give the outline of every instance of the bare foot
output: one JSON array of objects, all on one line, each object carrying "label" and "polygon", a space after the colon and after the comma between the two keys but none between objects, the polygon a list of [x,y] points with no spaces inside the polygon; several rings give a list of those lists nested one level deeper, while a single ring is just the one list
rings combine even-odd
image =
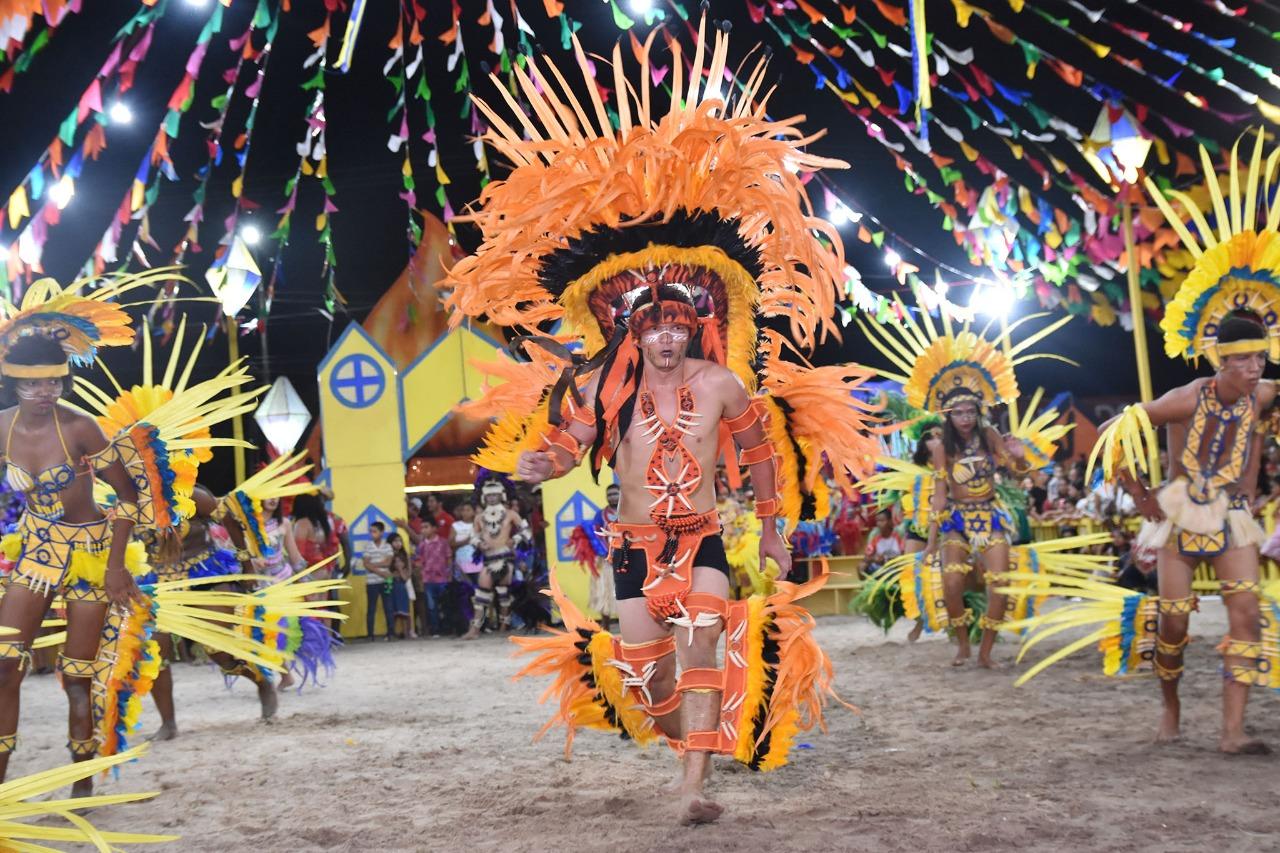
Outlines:
[{"label": "bare foot", "polygon": [[472,627],[463,635],[461,639],[469,641],[478,639],[480,635],[479,629],[475,627]]},{"label": "bare foot", "polygon": [[917,620],[914,626],[909,633],[906,640],[910,643],[916,643],[922,634],[923,627],[923,623]]},{"label": "bare foot", "polygon": [[[675,795],[680,793],[685,789],[685,784],[683,774],[683,768],[680,768],[677,778],[670,783],[666,785],[661,789],[663,794]],[[714,760],[708,760],[702,775],[701,782],[704,786],[712,777],[714,768]]]},{"label": "bare foot", "polygon": [[1181,739],[1180,730],[1180,706],[1170,706],[1166,705],[1162,713],[1161,720],[1157,730],[1155,742],[1159,744],[1176,742]]},{"label": "bare foot", "polygon": [[280,682],[277,686],[277,690],[280,692],[284,692],[297,682],[291,672],[286,671],[282,675]]},{"label": "bare foot", "polygon": [[956,655],[951,664],[954,667],[961,667],[967,664],[971,653],[968,645],[962,645],[957,651]]},{"label": "bare foot", "polygon": [[1220,751],[1226,754],[1241,755],[1271,755],[1271,750],[1269,746],[1260,740],[1250,738],[1242,733],[1237,735],[1230,736],[1224,735],[1220,740]]},{"label": "bare foot", "polygon": [[165,721],[160,727],[149,739],[153,741],[167,741],[175,739],[178,733],[175,721]]},{"label": "bare foot", "polygon": [[702,792],[689,792],[681,797],[680,812],[680,823],[684,825],[695,825],[715,822],[723,812],[723,807],[708,798]]},{"label": "bare foot", "polygon": [[992,660],[989,655],[979,655],[977,662],[977,665],[982,668],[995,671],[1000,671],[1005,668],[1004,664]]},{"label": "bare foot", "polygon": [[262,720],[271,720],[276,714],[278,707],[278,697],[272,684],[268,679],[263,679],[257,686],[262,709],[261,716]]}]

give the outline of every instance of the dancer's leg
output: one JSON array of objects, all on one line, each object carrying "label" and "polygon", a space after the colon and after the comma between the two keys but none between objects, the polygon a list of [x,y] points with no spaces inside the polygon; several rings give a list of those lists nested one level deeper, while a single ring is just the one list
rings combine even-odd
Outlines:
[{"label": "dancer's leg", "polygon": [[1154,666],[1160,682],[1162,697],[1162,714],[1156,737],[1157,742],[1168,742],[1180,738],[1180,703],[1177,686],[1183,671],[1183,651],[1187,643],[1190,612],[1195,608],[1195,600],[1191,593],[1191,583],[1194,566],[1191,560],[1168,546],[1159,551],[1157,559],[1159,592],[1159,625]]},{"label": "dancer's leg", "polygon": [[[680,818],[682,823],[703,823],[715,821],[723,811],[722,806],[706,797],[703,789],[710,767],[713,752],[687,747],[684,755]],[[716,653],[719,639],[724,627],[723,621],[719,620],[714,624],[690,629],[682,627],[676,629],[677,656],[682,672],[692,669],[717,669]],[[685,692],[681,703],[682,727],[686,740],[691,739],[691,733],[718,731],[722,691],[698,689]],[[694,567],[692,592],[711,594],[726,600],[729,593],[728,577],[722,572],[708,567]]]},{"label": "dancer's leg", "polygon": [[160,634],[156,637],[162,658],[162,668],[153,683],[151,693],[161,720],[161,726],[152,737],[153,740],[171,740],[177,736],[176,713],[173,690],[172,664],[174,660],[174,646],[172,634]]},{"label": "dancer's leg", "polygon": [[1267,754],[1271,751],[1265,743],[1247,736],[1243,725],[1251,684],[1267,680],[1265,670],[1260,670],[1259,663],[1263,660],[1261,644],[1261,615],[1257,591],[1259,572],[1257,547],[1251,546],[1229,550],[1215,559],[1214,564],[1218,578],[1223,584],[1223,597],[1228,613],[1229,626],[1228,635],[1220,649],[1223,653],[1223,719],[1220,743],[1221,752],[1235,754]]},{"label": "dancer's leg", "polygon": [[53,595],[39,595],[23,585],[11,581],[4,596],[0,601],[0,626],[18,631],[16,635],[0,636],[0,781],[4,780],[10,755],[16,747],[21,682],[30,664],[29,650]]},{"label": "dancer's leg", "polygon": [[[108,608],[108,604],[82,600],[68,602],[66,606],[67,636],[63,653],[59,660],[63,686],[69,702],[68,746],[74,762],[82,762],[95,757],[97,751],[94,739],[94,725],[92,703],[93,674]],[[78,797],[92,795],[94,781],[91,776],[74,783],[71,796]]]},{"label": "dancer's leg", "polygon": [[492,575],[487,568],[480,571],[476,584],[476,590],[472,597],[473,615],[468,632],[463,636],[463,640],[473,640],[479,637],[481,629],[487,620],[490,608],[494,601],[494,583]]},{"label": "dancer's leg", "polygon": [[970,656],[969,624],[972,620],[973,614],[965,608],[963,596],[967,575],[971,569],[967,543],[959,539],[952,538],[944,541],[941,546],[943,591],[949,623],[952,627],[958,651],[951,665],[962,666]]},{"label": "dancer's leg", "polygon": [[1006,615],[1007,595],[993,591],[1001,582],[994,579],[993,575],[1009,572],[1009,545],[1004,542],[997,542],[989,546],[981,558],[988,600],[987,612],[982,621],[982,634],[977,663],[984,668],[995,668],[990,655],[996,638],[998,624],[1004,621]]}]

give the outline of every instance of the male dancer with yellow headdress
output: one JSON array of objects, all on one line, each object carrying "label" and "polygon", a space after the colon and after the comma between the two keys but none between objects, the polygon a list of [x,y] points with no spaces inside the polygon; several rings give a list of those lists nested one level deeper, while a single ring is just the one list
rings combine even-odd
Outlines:
[{"label": "male dancer with yellow headdress", "polygon": [[[1169,741],[1180,737],[1181,707],[1178,691],[1190,613],[1197,608],[1191,579],[1196,565],[1207,560],[1215,569],[1228,614],[1229,632],[1219,645],[1224,683],[1220,749],[1227,753],[1265,754],[1270,748],[1244,733],[1244,715],[1251,685],[1280,687],[1277,590],[1259,588],[1259,545],[1266,536],[1250,512],[1261,453],[1260,415],[1276,401],[1276,384],[1261,378],[1265,361],[1280,362],[1280,206],[1272,204],[1260,228],[1259,203],[1274,197],[1277,152],[1273,152],[1260,187],[1263,138],[1260,132],[1242,186],[1232,149],[1230,191],[1225,198],[1206,152],[1202,152],[1215,227],[1184,192],[1168,193],[1185,207],[1195,236],[1152,181],[1146,187],[1197,261],[1169,305],[1161,324],[1168,356],[1208,360],[1216,373],[1170,391],[1153,402],[1131,405],[1105,425],[1090,463],[1101,456],[1105,476],[1124,485],[1148,520],[1138,536],[1138,548],[1157,551],[1159,597],[1144,596],[1082,579],[1053,578],[1058,593],[1084,600],[1021,625],[1048,636],[1053,627],[1103,622],[1097,634],[1108,674],[1128,672],[1150,661],[1160,681],[1163,707],[1156,740]],[[1154,471],[1157,427],[1167,427],[1170,480],[1153,491],[1138,475]],[[1077,643],[1039,663],[1026,678],[1073,650]]]}]

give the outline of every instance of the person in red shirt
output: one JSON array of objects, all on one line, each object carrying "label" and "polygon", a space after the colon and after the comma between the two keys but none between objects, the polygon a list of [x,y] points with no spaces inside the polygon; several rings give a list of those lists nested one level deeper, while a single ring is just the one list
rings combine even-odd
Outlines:
[{"label": "person in red shirt", "polygon": [[417,547],[415,556],[423,591],[420,606],[424,612],[424,630],[428,627],[433,638],[440,637],[442,621],[440,610],[446,586],[452,574],[453,550],[449,540],[441,535],[438,527],[426,525],[422,539]]},{"label": "person in red shirt", "polygon": [[447,541],[451,538],[451,528],[456,518],[446,511],[439,497],[434,494],[427,494],[423,519],[434,522],[441,538]]},{"label": "person in red shirt", "polygon": [[889,509],[882,509],[876,515],[876,526],[868,537],[865,553],[867,574],[875,572],[891,559],[904,553],[906,544],[903,535],[894,528],[892,513]]}]

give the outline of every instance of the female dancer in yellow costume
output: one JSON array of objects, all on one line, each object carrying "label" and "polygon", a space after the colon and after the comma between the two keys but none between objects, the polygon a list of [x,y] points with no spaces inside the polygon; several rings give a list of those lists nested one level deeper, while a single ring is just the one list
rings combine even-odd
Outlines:
[{"label": "female dancer in yellow costume", "polygon": [[1011,517],[997,502],[995,490],[997,473],[1003,469],[1019,477],[1031,469],[1032,442],[1015,434],[1001,436],[985,417],[993,406],[1018,399],[1015,365],[1035,356],[1018,356],[1069,320],[1063,317],[1006,351],[965,326],[954,330],[944,311],[940,330],[924,310],[918,323],[904,307],[901,327],[858,322],[868,338],[901,372],[880,372],[903,383],[907,404],[943,417],[941,441],[933,442],[931,463],[935,478],[927,520],[927,555],[941,551],[942,584],[949,626],[953,627],[958,648],[952,665],[963,666],[971,656],[968,629],[975,615],[964,606],[965,578],[978,563],[988,584],[988,608],[979,621],[983,631],[978,657],[979,666],[993,667],[991,653],[998,627],[1006,617],[1007,596],[990,587],[994,574],[1010,571]]},{"label": "female dancer in yellow costume", "polygon": [[[7,483],[26,495],[26,509],[19,523],[21,544],[0,609],[0,627],[16,629],[16,638],[0,637],[0,779],[17,742],[19,692],[32,641],[55,594],[62,594],[66,602],[66,645],[57,662],[69,703],[69,749],[75,762],[90,759],[97,753],[90,691],[108,604],[127,607],[143,598],[132,576],[146,570],[139,546],[129,547],[132,530],[141,517],[139,489],[119,453],[92,419],[59,403],[70,382],[70,360],[90,364],[99,346],[129,344],[134,337],[127,314],[117,306],[103,301],[147,282],[149,275],[118,279],[87,297],[63,290],[50,280],[37,281],[29,290],[20,310],[6,304],[0,331],[0,388],[13,405],[0,413]],[[116,491],[120,501],[108,516],[93,502],[93,477],[100,477]],[[91,778],[76,781],[73,794],[84,795],[92,791]]]}]

